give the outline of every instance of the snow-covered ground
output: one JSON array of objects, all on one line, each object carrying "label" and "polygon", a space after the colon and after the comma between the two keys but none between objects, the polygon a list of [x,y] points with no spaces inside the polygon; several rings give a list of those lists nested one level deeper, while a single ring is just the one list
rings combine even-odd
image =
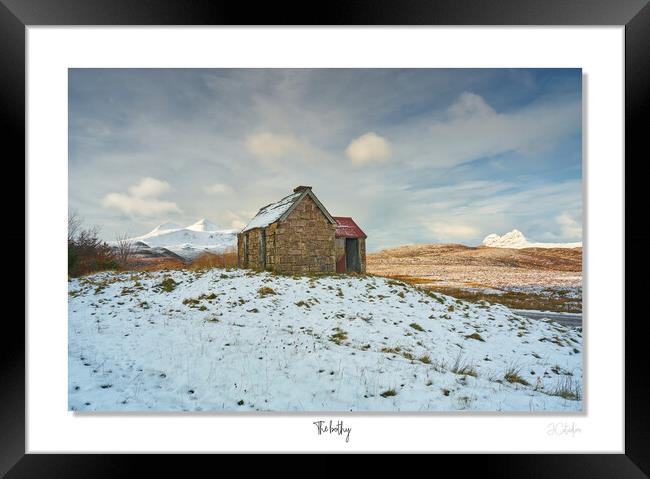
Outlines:
[{"label": "snow-covered ground", "polygon": [[496,234],[491,234],[485,237],[481,244],[484,246],[499,248],[511,248],[515,249],[532,248],[571,248],[582,247],[582,242],[566,243],[552,243],[530,242],[519,230],[515,229],[500,236]]},{"label": "snow-covered ground", "polygon": [[[224,229],[206,219],[201,219],[190,226],[184,227],[168,222],[161,224],[148,233],[128,239],[138,248],[146,247],[153,248],[164,248],[186,259],[190,260],[205,252],[220,253],[236,247],[237,236],[238,230]],[[115,244],[115,241],[108,244]]]},{"label": "snow-covered ground", "polygon": [[561,411],[581,409],[582,366],[582,333],[551,322],[527,319],[502,306],[470,303],[435,293],[429,293],[397,281],[371,276],[292,277],[238,270],[211,270],[199,271],[184,270],[131,273],[102,273],[69,281],[69,409],[74,410],[113,411],[443,411],[470,410],[493,411]]}]

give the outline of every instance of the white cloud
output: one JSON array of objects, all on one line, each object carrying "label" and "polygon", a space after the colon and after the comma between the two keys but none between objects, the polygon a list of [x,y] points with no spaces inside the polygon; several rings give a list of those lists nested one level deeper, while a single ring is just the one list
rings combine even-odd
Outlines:
[{"label": "white cloud", "polygon": [[465,239],[474,237],[480,232],[476,227],[461,223],[455,223],[435,222],[429,225],[430,231],[440,240],[444,241]]},{"label": "white cloud", "polygon": [[306,153],[309,149],[307,145],[292,135],[278,134],[267,132],[248,135],[246,142],[246,147],[249,152],[261,159],[277,159],[288,155]]},{"label": "white cloud", "polygon": [[148,177],[142,179],[139,183],[130,187],[127,194],[114,192],[106,194],[102,200],[102,205],[106,208],[116,209],[128,215],[155,216],[160,214],[180,211],[176,203],[156,198],[171,189],[167,182]]},{"label": "white cloud", "polygon": [[245,216],[253,216],[249,215],[242,213],[243,214],[238,214],[232,211],[228,210],[224,213],[230,221],[230,228],[235,229],[242,229],[246,226],[247,222],[242,218]]},{"label": "white cloud", "polygon": [[233,229],[241,230],[242,229],[246,226],[247,223],[243,221],[237,219],[233,219],[230,224],[230,228]]},{"label": "white cloud", "polygon": [[449,116],[453,118],[489,117],[496,114],[495,110],[487,104],[481,96],[470,92],[466,92],[461,94],[457,100],[448,110]]},{"label": "white cloud", "polygon": [[386,139],[378,135],[373,132],[369,132],[353,140],[346,149],[346,154],[353,164],[360,165],[377,161],[384,161],[390,156],[391,150],[389,143]]},{"label": "white cloud", "polygon": [[232,193],[233,189],[228,185],[221,183],[214,183],[214,184],[207,186],[204,188],[207,194],[215,195]]},{"label": "white cloud", "polygon": [[[353,216],[370,236],[369,247],[438,241],[429,228],[431,222],[438,222],[438,230],[450,236],[459,225],[479,229],[475,237],[454,237],[454,241],[477,245],[485,234],[518,228],[536,241],[546,231],[559,235],[561,228],[555,218],[567,211],[580,223],[581,184],[566,185],[556,191],[542,185],[580,176],[580,90],[570,92],[562,80],[557,84],[562,95],[551,84],[544,95],[536,95],[537,90],[513,88],[506,75],[495,70],[462,74],[442,70],[224,70],[195,72],[215,80],[214,88],[200,89],[187,72],[167,73],[177,75],[178,81],[142,82],[136,69],[122,79],[116,70],[105,82],[90,76],[71,91],[83,102],[71,103],[70,205],[93,224],[100,224],[107,239],[125,230],[143,234],[152,224],[172,220],[183,223],[182,215],[174,213],[181,206],[188,222],[195,217],[214,218],[227,227],[245,224],[263,206],[284,196],[296,185],[309,184],[332,214]],[[513,152],[491,159],[503,162],[504,169],[497,172],[486,162],[470,162],[492,153]],[[547,145],[564,147],[545,155],[526,156],[517,152],[528,152]],[[360,140],[376,138],[381,146],[374,153]],[[118,99],[114,105],[100,100],[110,94]],[[130,93],[115,97],[114,89],[127,88]],[[91,88],[92,95],[79,95],[79,87]],[[566,164],[552,160],[569,152]],[[181,99],[173,94],[180,84],[184,93]],[[494,78],[504,77],[506,82],[495,87]],[[227,209],[239,214],[239,219],[225,215]],[[573,241],[571,238],[549,238],[548,241]],[[549,168],[532,162],[549,162]],[[470,234],[460,226],[460,235]],[[562,170],[551,170],[552,163]]]},{"label": "white cloud", "polygon": [[582,237],[582,227],[571,215],[567,213],[563,213],[555,218],[556,223],[561,226],[561,232],[564,237],[571,238],[573,239]]},{"label": "white cloud", "polygon": [[579,102],[570,102],[530,106],[513,112],[501,113],[496,111],[479,95],[467,92],[460,95],[454,103],[448,108],[446,118],[431,124],[429,141],[424,145],[425,149],[421,152],[423,161],[435,161],[438,166],[454,166],[483,157],[496,155],[512,151],[525,154],[549,148],[561,137],[575,132],[580,123],[581,110]]},{"label": "white cloud", "polygon": [[144,198],[157,197],[171,189],[169,183],[149,177],[145,177],[137,184],[130,187],[129,191],[133,197],[140,198]]}]

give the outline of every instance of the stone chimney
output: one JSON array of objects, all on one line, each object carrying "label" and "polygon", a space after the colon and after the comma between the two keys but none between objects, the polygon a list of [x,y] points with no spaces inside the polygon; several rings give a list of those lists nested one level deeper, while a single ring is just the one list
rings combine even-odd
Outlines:
[{"label": "stone chimney", "polygon": [[313,188],[310,186],[297,186],[293,191],[297,193],[297,192],[301,192],[306,190],[310,190]]}]

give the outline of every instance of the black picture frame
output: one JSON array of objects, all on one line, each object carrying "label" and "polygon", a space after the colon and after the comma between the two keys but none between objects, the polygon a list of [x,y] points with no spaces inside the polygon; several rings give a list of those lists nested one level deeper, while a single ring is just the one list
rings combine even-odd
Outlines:
[{"label": "black picture frame", "polygon": [[[252,6],[249,2],[222,2],[214,0],[159,0],[155,2],[128,0],[0,0],[0,116],[5,150],[15,153],[2,159],[8,183],[7,168],[14,168],[11,183],[22,174],[27,189],[25,163],[21,169],[16,158],[25,158],[26,27],[34,25],[401,25],[625,25],[625,249],[625,306],[628,325],[625,341],[625,453],[606,455],[535,454],[482,456],[480,469],[484,474],[490,469],[504,477],[647,477],[650,472],[650,414],[645,392],[648,388],[647,355],[648,321],[641,308],[649,281],[645,278],[635,279],[635,271],[646,272],[650,269],[649,253],[637,255],[632,252],[646,250],[650,243],[650,234],[645,210],[647,181],[642,165],[647,162],[645,147],[650,125],[650,8],[647,0],[440,0],[368,0],[315,4],[303,3],[303,7],[267,2]],[[26,454],[25,392],[25,325],[5,314],[0,355],[0,473],[12,477],[73,477],[142,475],[155,464],[172,470],[179,465],[173,457],[125,455],[52,455]],[[442,472],[446,462],[458,464],[459,458],[440,456],[435,469]],[[8,214],[13,225],[21,225],[16,206]],[[24,237],[17,233],[10,240],[15,244],[26,243],[27,230]],[[209,456],[196,456],[193,466],[208,464]],[[11,288],[18,289],[18,281],[14,276]],[[19,262],[19,256],[14,250],[12,260]],[[25,265],[29,260],[25,246]]]}]

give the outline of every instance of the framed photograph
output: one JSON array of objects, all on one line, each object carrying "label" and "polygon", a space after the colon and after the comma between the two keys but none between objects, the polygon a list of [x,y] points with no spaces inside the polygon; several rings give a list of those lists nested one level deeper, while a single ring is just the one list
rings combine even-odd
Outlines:
[{"label": "framed photograph", "polygon": [[253,12],[173,2],[125,7],[107,2],[2,2],[3,121],[7,140],[25,154],[26,314],[3,351],[2,470],[11,478],[47,474],[84,477],[92,471],[139,474],[153,459],[132,453],[305,452],[374,452],[491,453],[481,459],[496,464],[507,460],[513,477],[532,466],[540,476],[647,477],[648,415],[643,398],[645,322],[632,320],[633,334],[626,335],[625,312],[635,318],[645,282],[631,278],[630,271],[645,271],[646,256],[634,253],[634,268],[624,268],[625,256],[646,247],[650,238],[642,214],[631,216],[642,198],[644,176],[636,171],[648,104],[650,7],[642,0],[625,2],[558,2],[541,10],[534,2],[509,2],[497,11],[479,2],[407,2],[399,7],[383,2],[325,11],[319,20],[262,8]]}]

